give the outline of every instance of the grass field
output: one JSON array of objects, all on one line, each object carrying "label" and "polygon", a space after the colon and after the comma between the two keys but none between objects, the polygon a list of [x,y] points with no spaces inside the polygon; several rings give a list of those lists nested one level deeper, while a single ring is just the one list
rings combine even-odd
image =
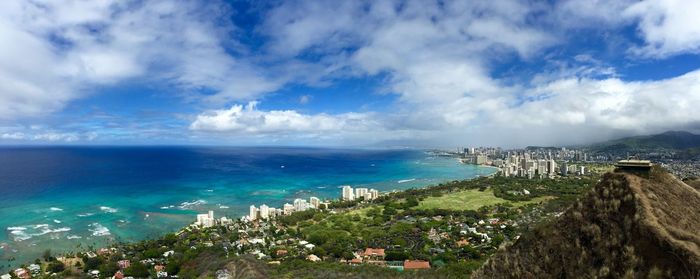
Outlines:
[{"label": "grass field", "polygon": [[484,191],[472,190],[468,190],[447,194],[440,197],[429,197],[422,201],[420,203],[417,207],[419,209],[437,209],[460,210],[475,210],[483,206],[486,206],[509,202],[515,206],[520,206],[533,203],[537,203],[553,198],[551,197],[540,197],[534,198],[529,201],[515,202],[511,202],[507,200],[496,197],[491,189],[488,189]]}]

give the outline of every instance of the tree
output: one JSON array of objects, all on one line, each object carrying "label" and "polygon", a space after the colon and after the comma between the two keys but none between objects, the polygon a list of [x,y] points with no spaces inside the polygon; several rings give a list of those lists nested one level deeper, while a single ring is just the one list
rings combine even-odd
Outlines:
[{"label": "tree", "polygon": [[93,270],[98,269],[101,264],[102,264],[102,260],[100,258],[96,257],[93,258],[85,257],[84,256],[83,260],[85,264],[85,270]]},{"label": "tree", "polygon": [[117,262],[106,262],[108,263],[101,264],[99,268],[100,273],[105,275],[107,276],[115,274],[119,269],[119,266],[115,263]]},{"label": "tree", "polygon": [[409,254],[403,251],[389,251],[387,252],[386,253],[385,260],[390,261],[403,261],[407,259],[409,259]]},{"label": "tree", "polygon": [[179,273],[180,271],[180,262],[177,260],[171,260],[173,259],[169,260],[166,266],[166,272],[170,275],[175,275]]},{"label": "tree", "polygon": [[148,269],[143,263],[137,261],[133,263],[132,263],[130,267],[125,270],[125,275],[128,276],[132,276],[138,278],[145,278],[149,276],[150,275]]},{"label": "tree", "polygon": [[50,249],[46,249],[43,253],[42,256],[43,260],[48,262],[52,258],[51,254],[51,250]]},{"label": "tree", "polygon": [[65,266],[63,262],[58,261],[54,260],[49,263],[46,270],[52,273],[57,273],[61,272],[65,270]]}]

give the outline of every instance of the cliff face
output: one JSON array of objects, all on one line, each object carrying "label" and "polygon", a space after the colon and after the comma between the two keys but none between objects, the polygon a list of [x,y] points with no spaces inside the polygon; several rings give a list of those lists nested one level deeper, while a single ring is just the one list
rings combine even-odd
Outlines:
[{"label": "cliff face", "polygon": [[542,226],[523,236],[514,244],[499,251],[478,271],[473,274],[472,278],[700,278],[700,192],[661,170],[654,168],[649,178],[622,173],[609,173],[584,197],[555,221]]}]

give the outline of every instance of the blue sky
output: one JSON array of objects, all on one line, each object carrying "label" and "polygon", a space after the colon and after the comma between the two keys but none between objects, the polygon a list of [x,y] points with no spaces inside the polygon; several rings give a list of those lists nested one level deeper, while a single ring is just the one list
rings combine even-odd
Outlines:
[{"label": "blue sky", "polygon": [[0,144],[158,144],[453,147],[471,145],[513,146],[588,143],[617,137],[677,130],[700,132],[700,35],[699,1],[671,0],[623,1],[346,1],[78,1],[0,1],[0,73]]}]

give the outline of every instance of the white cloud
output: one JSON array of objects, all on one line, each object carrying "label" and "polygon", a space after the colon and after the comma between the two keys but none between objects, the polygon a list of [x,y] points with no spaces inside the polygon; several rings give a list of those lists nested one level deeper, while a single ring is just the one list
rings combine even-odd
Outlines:
[{"label": "white cloud", "polygon": [[13,133],[6,133],[0,134],[0,139],[13,140],[21,140],[26,138],[25,133],[15,132]]},{"label": "white cloud", "polygon": [[[567,138],[618,132],[645,133],[697,124],[700,118],[692,108],[700,106],[697,71],[661,81],[629,81],[621,78],[616,68],[588,53],[569,58],[542,55],[554,46],[566,45],[569,31],[616,33],[624,27],[636,27],[642,43],[632,48],[630,60],[645,56],[661,59],[677,54],[700,52],[700,23],[693,12],[700,9],[700,2],[675,0],[617,1],[562,1],[551,4],[514,0],[492,1],[300,1],[284,1],[264,13],[263,23],[245,36],[260,36],[265,40],[259,48],[237,41],[240,30],[230,22],[229,6],[217,2],[205,4],[185,1],[41,1],[0,1],[0,41],[14,44],[0,44],[0,120],[40,115],[63,108],[68,103],[87,94],[91,87],[109,85],[133,79],[167,82],[184,91],[206,91],[205,95],[187,95],[203,111],[188,124],[194,136],[211,134],[235,137],[313,137],[327,139],[376,141],[414,138],[438,142],[461,141],[483,135],[509,142],[531,139],[564,143]],[[330,114],[285,110],[258,110],[255,102],[229,107],[230,103],[257,100],[289,83],[320,87],[345,78],[381,77],[382,93],[398,95],[398,101],[382,112]],[[43,127],[34,131],[2,131],[2,139],[17,137],[47,141],[94,140],[98,134],[70,133]],[[527,73],[517,72],[519,81],[494,73],[504,63],[536,64],[545,59],[544,66]],[[166,134],[167,128],[150,129],[148,135]],[[122,126],[115,134],[133,136]],[[310,95],[291,102],[309,103]]]},{"label": "white cloud", "polygon": [[235,28],[228,19],[227,7],[217,2],[199,3],[184,1],[118,1],[110,0],[88,1],[40,1],[1,1],[0,6],[0,41],[13,43],[0,43],[0,118],[11,119],[41,115],[60,109],[68,102],[88,94],[93,86],[112,84],[132,78],[143,78],[153,81],[167,81],[183,89],[195,91],[202,89],[215,93],[210,99],[220,101],[251,99],[277,88],[282,83],[266,77],[264,72],[243,58],[236,58],[224,48],[236,44],[231,35]]},{"label": "white cloud", "polygon": [[642,47],[632,49],[635,53],[647,56],[656,57],[666,57],[677,54],[684,53],[700,53],[700,17],[698,17],[698,11],[700,11],[700,1],[670,0],[647,0],[638,2],[626,9],[623,14],[626,17],[638,19],[639,23],[637,29],[640,35],[644,40],[646,44]]},{"label": "white cloud", "polygon": [[303,105],[306,104],[307,104],[311,101],[313,97],[310,95],[303,95],[299,97],[299,103]]},{"label": "white cloud", "polygon": [[74,142],[80,140],[80,136],[74,133],[58,133],[50,132],[48,133],[37,134],[32,136],[32,140],[41,141],[45,141],[54,142],[58,141],[67,142]]},{"label": "white cloud", "polygon": [[340,133],[362,131],[367,131],[377,127],[377,123],[372,118],[372,114],[350,113],[334,115],[324,114],[303,114],[293,110],[278,110],[264,111],[257,109],[257,102],[251,102],[246,105],[235,105],[228,109],[211,111],[198,115],[195,121],[191,124],[190,129],[198,131],[222,132],[232,134],[271,134],[308,133],[312,134],[319,133]]}]

